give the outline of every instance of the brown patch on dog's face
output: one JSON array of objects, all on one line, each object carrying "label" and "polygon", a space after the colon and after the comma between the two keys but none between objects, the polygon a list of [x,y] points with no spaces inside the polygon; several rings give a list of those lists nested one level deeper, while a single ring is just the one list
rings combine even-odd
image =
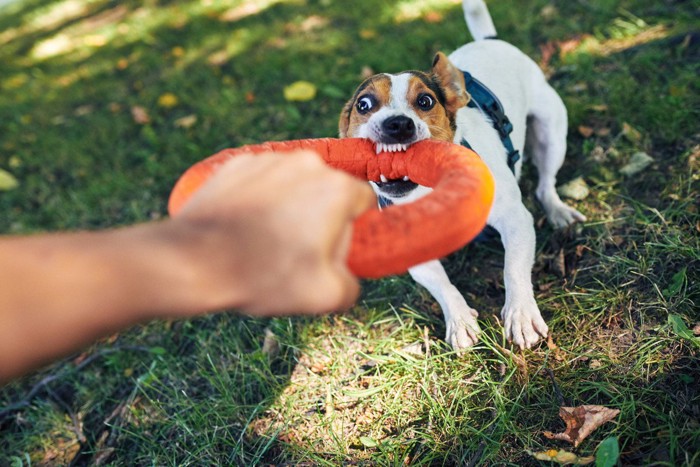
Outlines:
[{"label": "brown patch on dog's face", "polygon": [[391,80],[389,76],[385,74],[379,74],[371,77],[364,81],[357,89],[354,95],[345,105],[340,116],[339,123],[339,134],[341,138],[350,137],[355,136],[359,127],[367,122],[372,115],[384,105],[388,104],[391,98]]},{"label": "brown patch on dog's face", "polygon": [[408,91],[405,97],[407,103],[415,113],[428,127],[431,139],[446,141],[451,142],[454,136],[454,119],[450,117],[447,110],[444,90],[439,85],[431,76],[420,72],[412,72],[409,82]]}]

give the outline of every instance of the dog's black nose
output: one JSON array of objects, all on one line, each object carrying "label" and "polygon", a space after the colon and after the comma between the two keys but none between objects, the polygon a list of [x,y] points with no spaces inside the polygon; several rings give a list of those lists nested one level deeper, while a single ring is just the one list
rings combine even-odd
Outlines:
[{"label": "dog's black nose", "polygon": [[405,143],[412,139],[415,135],[416,128],[412,119],[405,116],[393,116],[395,117],[390,117],[383,121],[382,128],[385,136],[388,137],[389,141],[383,141],[389,143]]}]

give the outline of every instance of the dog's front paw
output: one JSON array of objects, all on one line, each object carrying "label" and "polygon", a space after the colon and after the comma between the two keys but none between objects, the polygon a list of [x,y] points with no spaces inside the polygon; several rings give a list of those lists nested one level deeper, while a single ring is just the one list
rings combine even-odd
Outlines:
[{"label": "dog's front paw", "polygon": [[504,322],[504,329],[506,334],[506,338],[521,349],[530,348],[538,342],[540,338],[546,338],[548,332],[548,328],[541,315],[538,307],[534,299],[525,303],[518,303],[508,304],[503,308],[502,315]]},{"label": "dog's front paw", "polygon": [[546,214],[549,221],[552,226],[558,229],[564,228],[577,222],[582,222],[586,221],[586,217],[577,210],[560,201],[560,202],[552,206],[547,210]]},{"label": "dog's front paw", "polygon": [[446,341],[459,353],[476,344],[479,339],[480,329],[476,319],[479,314],[473,309],[468,307],[457,316],[453,316],[446,320]]}]

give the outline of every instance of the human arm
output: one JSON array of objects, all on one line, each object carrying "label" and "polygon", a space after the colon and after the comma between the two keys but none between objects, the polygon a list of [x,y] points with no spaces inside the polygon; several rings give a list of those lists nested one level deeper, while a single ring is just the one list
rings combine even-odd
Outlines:
[{"label": "human arm", "polygon": [[358,294],[359,284],[346,267],[352,220],[375,202],[368,185],[327,167],[318,156],[308,152],[292,155],[239,156],[225,165],[187,204],[176,218],[112,230],[0,238],[0,349],[0,382],[81,347],[97,338],[149,319],[193,316],[210,311],[234,307],[247,314],[262,316],[299,313],[316,314],[350,306]]}]

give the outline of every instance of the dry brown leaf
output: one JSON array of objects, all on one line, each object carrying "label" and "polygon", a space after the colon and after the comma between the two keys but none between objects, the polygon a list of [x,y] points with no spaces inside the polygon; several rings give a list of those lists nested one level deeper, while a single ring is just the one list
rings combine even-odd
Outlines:
[{"label": "dry brown leaf", "polygon": [[179,128],[183,128],[186,129],[190,128],[196,124],[197,120],[197,115],[191,114],[186,116],[179,118],[175,120],[174,125]]},{"label": "dry brown leaf", "polygon": [[273,358],[277,356],[280,349],[280,345],[276,335],[274,333],[270,328],[265,328],[264,333],[264,339],[262,349],[262,353],[266,355],[269,358]]},{"label": "dry brown leaf", "polygon": [[583,137],[587,138],[593,135],[594,131],[595,130],[591,127],[583,125],[578,126],[578,131]]},{"label": "dry brown leaf", "polygon": [[566,441],[571,443],[576,447],[587,437],[600,426],[616,417],[621,412],[617,409],[612,409],[596,405],[585,405],[576,407],[561,407],[559,413],[560,417],[566,422],[566,430],[562,433],[555,434],[550,432],[544,432],[544,436],[550,439],[554,439]]},{"label": "dry brown leaf", "polygon": [[131,109],[131,114],[134,121],[139,124],[147,124],[151,122],[148,112],[144,107],[140,106],[133,106]]},{"label": "dry brown leaf", "polygon": [[580,465],[586,465],[595,461],[595,456],[580,457],[573,453],[562,450],[551,449],[551,450],[540,452],[530,453],[532,456],[539,460],[554,462],[561,465],[569,465],[573,464]]},{"label": "dry brown leaf", "polygon": [[631,142],[634,143],[640,143],[643,137],[640,131],[636,129],[626,122],[623,122],[623,126],[621,134]]}]

